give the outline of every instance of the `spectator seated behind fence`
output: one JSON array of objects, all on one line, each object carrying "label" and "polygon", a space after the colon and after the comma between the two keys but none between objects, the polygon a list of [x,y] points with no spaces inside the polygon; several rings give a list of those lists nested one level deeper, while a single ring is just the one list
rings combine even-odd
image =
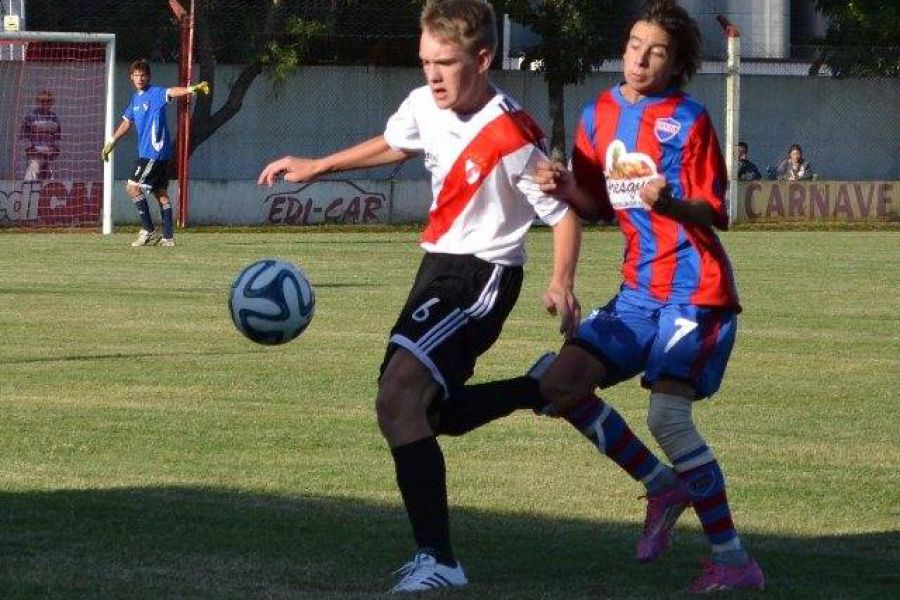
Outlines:
[{"label": "spectator seated behind fence", "polygon": [[810,165],[804,158],[801,146],[797,144],[794,144],[790,147],[788,155],[779,165],[777,169],[777,178],[780,180],[794,181],[799,180],[811,180],[817,178]]},{"label": "spectator seated behind fence", "polygon": [[749,160],[749,151],[747,143],[742,141],[737,144],[738,172],[738,179],[742,181],[753,181],[761,179],[761,174],[756,164]]}]

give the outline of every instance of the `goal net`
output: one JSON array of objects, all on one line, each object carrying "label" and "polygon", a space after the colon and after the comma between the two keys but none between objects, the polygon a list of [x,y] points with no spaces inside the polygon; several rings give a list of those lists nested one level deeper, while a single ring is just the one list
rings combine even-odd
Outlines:
[{"label": "goal net", "polygon": [[100,149],[111,134],[112,112],[112,71],[114,59],[114,36],[109,34],[47,33],[43,32],[0,32],[0,227],[48,228],[101,227],[104,233],[111,233],[111,165],[100,160]]}]

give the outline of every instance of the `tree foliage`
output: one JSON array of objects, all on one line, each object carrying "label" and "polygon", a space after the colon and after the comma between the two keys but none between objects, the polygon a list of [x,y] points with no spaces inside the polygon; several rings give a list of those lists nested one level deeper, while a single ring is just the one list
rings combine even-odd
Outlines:
[{"label": "tree foliage", "polygon": [[493,0],[498,14],[507,13],[512,20],[531,29],[541,40],[526,52],[523,64],[527,68],[535,63],[543,73],[548,85],[548,97],[551,120],[551,147],[565,156],[566,126],[564,116],[564,86],[580,83],[596,67],[600,66],[607,57],[619,55],[619,48],[625,16],[620,2],[605,0]]},{"label": "tree foliage", "polygon": [[[424,0],[195,0],[195,79],[216,82],[216,67],[220,64],[240,65],[240,71],[231,83],[196,99],[192,123],[191,152],[240,111],[246,92],[261,74],[277,89],[299,64],[323,64],[418,65],[418,17]],[[491,0],[499,17],[505,13],[537,34],[539,41],[526,52],[525,65],[538,64],[548,84],[552,146],[565,153],[564,87],[579,82],[608,56],[618,56],[623,18],[621,3],[613,0]],[[28,24],[31,30],[105,32],[117,34],[117,58],[124,63],[142,56],[153,62],[178,62],[180,48],[179,25],[165,0],[29,0]],[[191,0],[178,0],[187,9]]]},{"label": "tree foliage", "polygon": [[897,1],[871,0],[814,0],[815,6],[831,20],[826,36],[818,41],[824,52],[822,59],[836,76],[871,77],[900,76],[900,43],[897,38],[897,33],[900,29],[900,5]]},{"label": "tree foliage", "polygon": [[143,57],[155,62],[170,62],[177,60],[178,44],[178,28],[165,0],[148,1],[96,0],[27,0],[26,23],[29,30],[38,31],[53,31],[111,33],[116,34],[116,45],[117,59],[126,62]]},{"label": "tree foliage", "polygon": [[[302,61],[309,50],[312,39],[327,30],[327,12],[314,13],[314,18],[305,18],[301,5],[310,3],[287,0],[273,0],[269,2],[237,2],[233,0],[196,0],[195,5],[195,59],[198,65],[197,79],[214,82],[217,63],[241,64],[241,69],[227,91],[218,89],[219,94],[227,92],[227,97],[217,110],[212,109],[217,91],[214,87],[211,94],[197,98],[192,121],[191,152],[239,112],[249,88],[259,75],[264,74],[278,88]],[[236,9],[235,4],[248,5]]]},{"label": "tree foliage", "polygon": [[[197,97],[192,120],[191,152],[239,112],[247,92],[257,77],[264,74],[277,88],[298,65],[310,61],[313,40],[326,34],[332,29],[338,8],[345,9],[359,0],[195,0],[194,61],[199,65],[194,80],[216,81],[216,67],[220,64],[237,64],[242,69],[226,89],[213,88],[211,95]],[[118,62],[127,62],[143,56],[153,62],[177,62],[180,54],[179,22],[171,11],[168,0],[30,0],[27,25],[33,30],[58,31],[106,32],[116,34]],[[227,94],[224,102],[214,111],[214,97]],[[190,0],[178,0],[183,8],[190,9]],[[185,82],[163,82],[170,86]]]}]

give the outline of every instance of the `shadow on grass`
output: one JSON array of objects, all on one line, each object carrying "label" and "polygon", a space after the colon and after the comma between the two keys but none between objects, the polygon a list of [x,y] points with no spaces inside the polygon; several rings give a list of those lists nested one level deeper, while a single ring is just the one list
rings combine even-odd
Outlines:
[{"label": "shadow on grass", "polygon": [[69,354],[57,356],[25,357],[0,360],[0,365],[18,365],[48,363],[59,362],[102,361],[123,359],[146,360],[170,359],[174,356],[197,357],[207,356],[212,357],[219,357],[227,355],[237,356],[255,354],[265,351],[265,347],[253,347],[245,351],[231,352],[227,351],[175,353],[171,352],[143,352],[129,353],[125,352],[86,354]]},{"label": "shadow on grass", "polygon": [[[412,547],[404,512],[397,507],[350,499],[269,496],[210,489],[171,487],[0,493],[0,596],[7,598],[174,598],[362,598],[378,596],[392,584],[390,569],[408,558]],[[653,566],[637,565],[631,558],[638,526],[630,524],[548,518],[534,515],[497,514],[457,508],[452,511],[456,547],[473,583],[466,589],[435,594],[439,597],[470,598],[625,598],[676,597],[696,572],[696,559],[706,551],[700,533],[685,526],[670,552]],[[805,538],[749,534],[744,536],[768,575],[767,597],[895,598],[900,585],[898,556],[900,531],[869,534]]]}]

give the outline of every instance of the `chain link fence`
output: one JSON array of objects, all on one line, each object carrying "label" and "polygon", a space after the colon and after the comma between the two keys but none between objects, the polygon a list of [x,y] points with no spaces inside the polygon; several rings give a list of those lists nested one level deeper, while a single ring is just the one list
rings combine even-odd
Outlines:
[{"label": "chain link fence", "polygon": [[[811,167],[804,177],[834,180],[900,180],[900,78],[849,69],[843,73],[831,63],[821,62],[822,48],[805,46],[792,48],[798,54],[812,59],[772,63],[744,61],[741,66],[741,137],[750,147],[750,159],[758,165],[765,178],[788,178],[786,162],[794,145],[800,146],[803,157]],[[867,56],[900,64],[900,48],[868,48]],[[859,50],[855,48],[832,48],[830,52],[850,56]]]},{"label": "chain link fence", "polygon": [[680,0],[699,24],[704,40],[705,63],[700,75],[688,91],[697,92],[712,114],[723,143],[726,102],[724,86],[715,81],[713,91],[701,82],[706,77],[726,74],[727,40],[721,15],[727,13],[727,23],[735,26],[740,33],[739,102],[739,139],[749,147],[749,159],[758,167],[764,179],[785,178],[791,146],[798,145],[811,168],[806,177],[828,180],[900,180],[900,46],[886,47],[867,46],[862,39],[859,46],[831,46],[824,39],[829,25],[826,17],[817,13],[811,1],[768,0],[764,2],[724,3],[711,0]]},{"label": "chain link fence", "polygon": [[303,54],[302,65],[356,64],[410,66],[417,64],[418,16],[421,3],[414,0],[193,0],[153,0],[95,0],[64,3],[57,0],[27,0],[27,29],[46,31],[72,31],[113,33],[117,35],[117,53],[122,63],[144,57],[155,63],[177,63],[179,55],[179,23],[170,5],[175,4],[187,9],[194,7],[196,23],[195,47],[209,52],[217,62],[225,64],[244,63],[263,51],[266,45],[274,41],[287,45],[295,42],[298,35],[310,35],[310,43]]}]

